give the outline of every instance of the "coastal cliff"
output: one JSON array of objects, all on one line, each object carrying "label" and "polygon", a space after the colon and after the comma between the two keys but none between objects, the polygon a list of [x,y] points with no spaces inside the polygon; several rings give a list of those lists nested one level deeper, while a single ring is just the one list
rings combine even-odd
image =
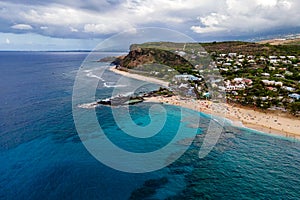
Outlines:
[{"label": "coastal cliff", "polygon": [[170,51],[152,48],[137,48],[132,50],[125,56],[117,58],[113,63],[116,65],[118,65],[123,68],[129,69],[133,69],[139,66],[147,64],[156,64],[163,65],[171,67],[181,74],[186,73],[193,73],[194,67],[192,64],[182,57]]}]

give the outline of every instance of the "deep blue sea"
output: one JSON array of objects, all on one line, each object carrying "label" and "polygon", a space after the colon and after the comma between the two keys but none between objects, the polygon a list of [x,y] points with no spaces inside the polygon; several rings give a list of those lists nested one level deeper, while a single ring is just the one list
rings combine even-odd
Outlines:
[{"label": "deep blue sea", "polygon": [[[147,140],[135,140],[123,133],[121,128],[115,124],[110,107],[100,106],[96,108],[98,121],[106,135],[116,145],[133,152],[150,152],[161,148],[171,140],[178,127],[182,125],[182,140],[195,137],[194,133],[198,134],[191,146],[181,158],[167,167],[154,172],[137,174],[122,172],[108,167],[100,162],[91,155],[82,143],[76,131],[72,113],[72,96],[74,81],[78,70],[88,54],[83,52],[0,52],[0,199],[153,199],[300,199],[300,143],[292,140],[268,135],[245,129],[241,130],[233,127],[227,127],[213,150],[209,155],[202,159],[197,156],[210,118],[206,115],[187,110],[185,116],[181,116],[180,108],[173,106],[165,106],[167,113],[166,124],[158,135]],[[138,125],[145,126],[153,121],[161,122],[162,118],[158,113],[151,120],[148,115],[151,103],[143,103],[132,106],[130,110],[131,118]],[[104,80],[99,80],[96,97],[101,98],[108,97],[114,87],[114,82],[121,77],[111,72],[106,72]],[[85,71],[90,79],[97,78],[96,72],[98,67],[104,67],[103,63],[93,62],[90,71]],[[194,115],[200,118],[202,128],[196,129],[192,125]],[[98,59],[110,55],[101,52]],[[158,86],[149,84],[148,90],[154,89]],[[129,123],[125,119],[122,122],[125,128]],[[89,111],[78,107],[78,110],[84,113]],[[116,108],[122,113],[124,108]],[[87,137],[91,142],[94,137]]]}]

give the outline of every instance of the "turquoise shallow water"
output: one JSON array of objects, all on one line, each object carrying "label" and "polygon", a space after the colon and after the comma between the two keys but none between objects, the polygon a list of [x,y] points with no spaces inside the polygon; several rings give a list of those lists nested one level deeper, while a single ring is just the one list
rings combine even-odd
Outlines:
[{"label": "turquoise shallow water", "polygon": [[[167,113],[167,124],[159,134],[149,140],[137,140],[125,134],[114,122],[109,107],[100,107],[96,109],[98,120],[106,134],[116,145],[124,149],[135,152],[145,152],[154,151],[162,147],[171,139],[178,128],[178,124],[183,124],[182,139],[193,137],[194,132],[200,134],[189,149],[179,160],[168,167],[155,172],[142,174],[133,174],[117,171],[102,164],[88,153],[77,134],[72,115],[72,90],[76,71],[86,56],[84,53],[1,52],[0,57],[1,61],[0,94],[1,101],[0,114],[0,199],[129,199],[198,199],[300,199],[300,146],[299,142],[271,136],[248,130],[241,130],[229,127],[230,131],[223,133],[216,146],[210,154],[202,160],[197,157],[205,132],[208,119],[205,115],[191,111],[181,118],[179,107],[165,106]],[[139,126],[145,126],[151,122],[148,116],[149,107],[153,104],[145,103],[131,107],[131,117]],[[113,88],[106,87],[100,82],[98,87],[97,98],[106,97]],[[196,130],[190,127],[194,115],[199,116],[203,129]],[[120,76],[108,73],[111,84]],[[162,120],[162,115],[156,114],[153,119],[158,121]],[[126,126],[126,118],[122,124]],[[86,139],[92,140],[93,136]],[[82,112],[90,112],[83,109]]]}]

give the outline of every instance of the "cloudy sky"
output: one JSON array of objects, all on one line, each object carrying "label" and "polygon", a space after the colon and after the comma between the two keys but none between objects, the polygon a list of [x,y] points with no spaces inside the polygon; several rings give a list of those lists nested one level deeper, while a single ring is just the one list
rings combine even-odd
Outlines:
[{"label": "cloudy sky", "polygon": [[245,40],[275,34],[300,33],[300,0],[294,0],[178,0],[75,0],[71,1],[61,0],[51,0],[47,1],[41,0],[10,0],[8,1],[0,1],[0,50],[46,50],[91,49],[95,47],[100,41],[125,30],[132,30],[145,27],[160,27],[175,30],[184,33],[198,41],[233,40],[240,39]]}]

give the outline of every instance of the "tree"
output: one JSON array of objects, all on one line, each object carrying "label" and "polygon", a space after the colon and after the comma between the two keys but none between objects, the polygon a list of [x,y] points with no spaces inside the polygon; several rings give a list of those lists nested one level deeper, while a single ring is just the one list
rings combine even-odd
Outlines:
[{"label": "tree", "polygon": [[290,109],[291,114],[296,115],[300,110],[300,102],[292,102],[294,103],[290,103],[288,107],[289,111]]}]

